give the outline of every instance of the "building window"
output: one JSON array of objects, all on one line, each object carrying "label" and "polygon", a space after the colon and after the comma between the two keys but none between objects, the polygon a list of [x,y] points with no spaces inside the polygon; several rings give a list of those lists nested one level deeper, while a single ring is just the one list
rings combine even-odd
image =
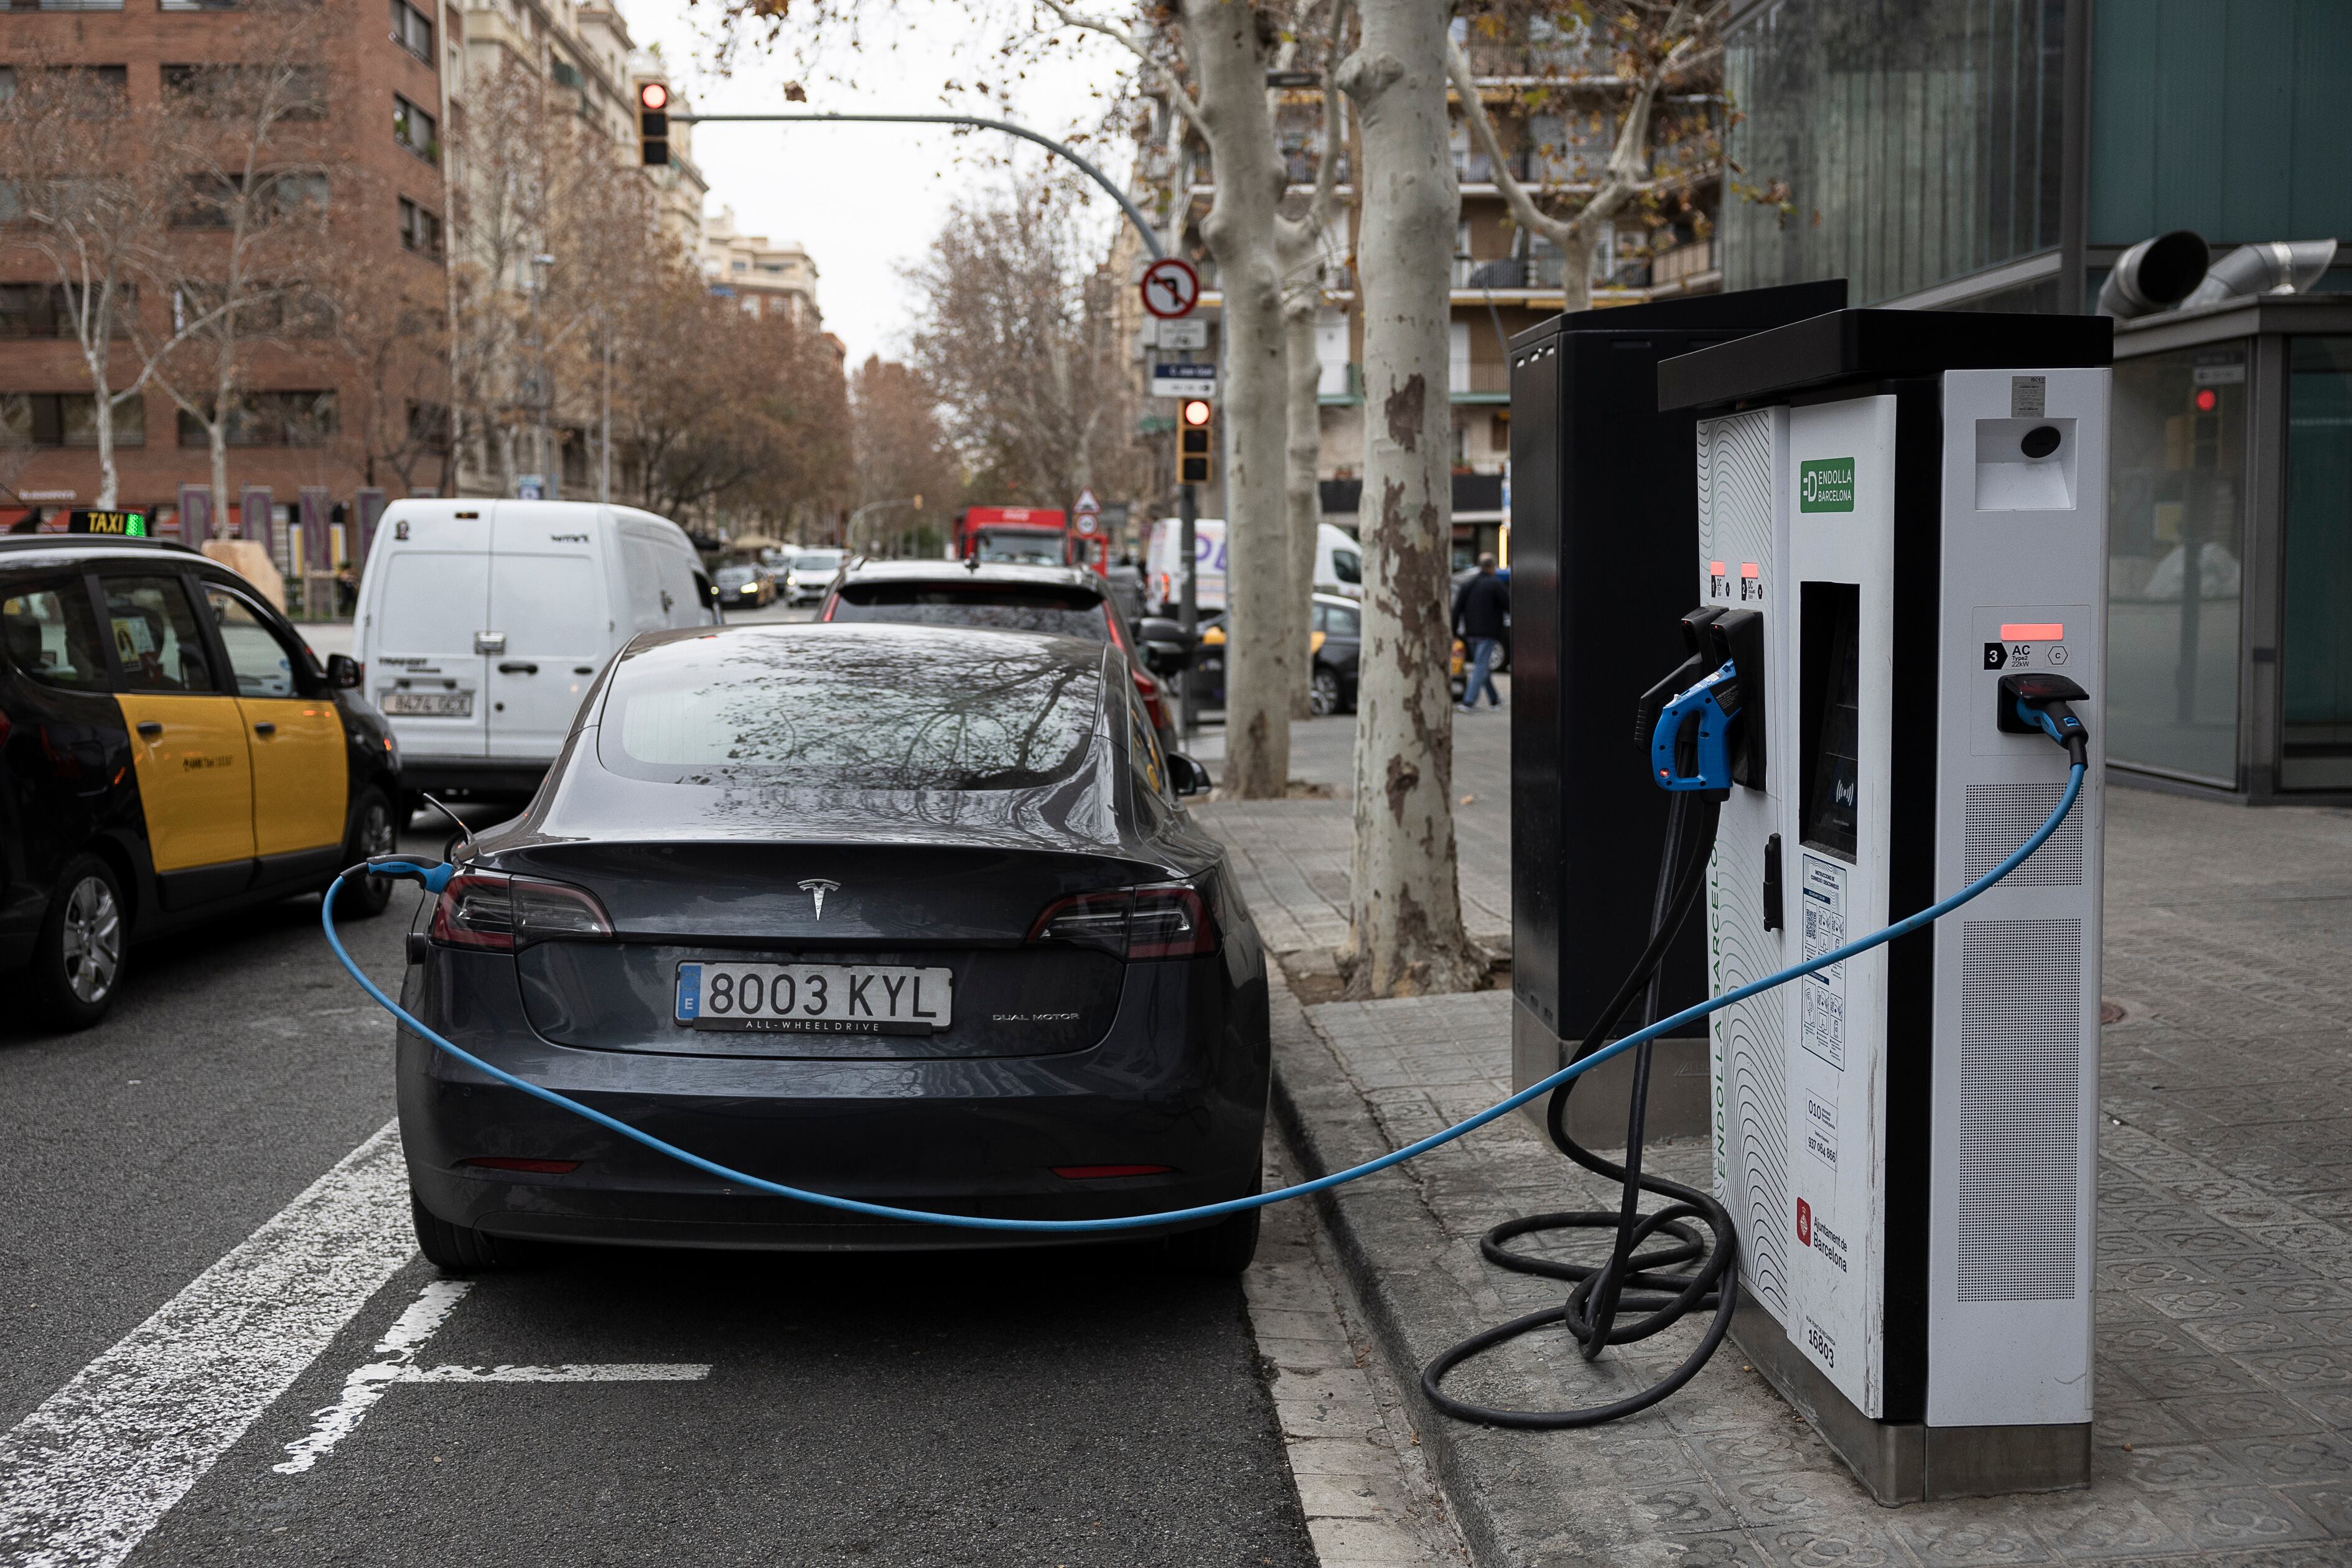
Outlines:
[{"label": "building window", "polygon": [[438,150],[436,121],[432,116],[403,96],[394,94],[394,132],[396,142],[430,163],[437,163]]},{"label": "building window", "polygon": [[[328,204],[328,182],[325,174],[307,172],[269,172],[257,176],[252,206],[244,216],[248,226],[267,225],[324,211]],[[175,205],[171,220],[174,227],[226,228],[236,226],[245,176],[200,174],[188,177],[181,201]]]},{"label": "building window", "polygon": [[403,196],[398,201],[402,247],[413,253],[438,259],[443,254],[442,221],[436,214]]},{"label": "building window", "polygon": [[[234,447],[315,446],[339,433],[337,395],[331,391],[256,392],[244,395],[229,408],[225,431],[226,444]],[[204,423],[184,410],[178,416],[178,440],[183,447],[205,447],[209,442]]]},{"label": "building window", "polygon": [[582,86],[583,78],[578,68],[559,55],[551,58],[551,71],[552,79],[560,86],[567,89],[577,89]]},{"label": "building window", "polygon": [[[73,308],[79,287],[57,284],[20,283],[0,285],[0,339],[72,339],[78,336]],[[137,300],[135,285],[118,282],[112,307],[112,338],[129,338]]]},{"label": "building window", "polygon": [[425,13],[404,0],[391,0],[391,38],[429,67],[434,63],[433,23]]},{"label": "building window", "polygon": [[[92,448],[98,445],[97,402],[94,394],[0,394],[0,426],[7,430],[16,444],[43,447]],[[121,447],[144,445],[143,401],[134,396],[112,406],[113,442]]]},{"label": "building window", "polygon": [[315,67],[257,68],[230,64],[165,64],[161,68],[164,105],[173,112],[201,117],[248,117],[266,105],[265,95],[274,95],[278,101],[276,118],[282,121],[318,121],[326,118],[328,104],[325,72]]}]

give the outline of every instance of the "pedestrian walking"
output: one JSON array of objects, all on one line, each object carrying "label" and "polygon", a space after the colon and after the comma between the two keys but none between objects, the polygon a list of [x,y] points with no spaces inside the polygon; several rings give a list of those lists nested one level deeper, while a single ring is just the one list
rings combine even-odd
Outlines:
[{"label": "pedestrian walking", "polygon": [[1492,676],[1507,628],[1509,600],[1508,582],[1497,574],[1496,555],[1487,552],[1479,556],[1476,574],[1465,581],[1455,595],[1452,614],[1453,630],[1466,642],[1471,658],[1460,708],[1464,712],[1474,711],[1482,686],[1493,708],[1503,704]]}]

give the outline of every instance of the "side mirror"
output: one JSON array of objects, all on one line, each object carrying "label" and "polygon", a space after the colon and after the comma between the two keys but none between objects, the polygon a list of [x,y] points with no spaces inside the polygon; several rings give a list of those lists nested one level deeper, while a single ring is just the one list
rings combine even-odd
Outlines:
[{"label": "side mirror", "polygon": [[1184,796],[1205,793],[1213,787],[1212,776],[1203,765],[1188,755],[1181,752],[1170,752],[1167,758],[1171,783],[1176,795]]},{"label": "side mirror", "polygon": [[330,655],[326,661],[325,673],[330,687],[338,689],[352,689],[361,688],[363,680],[363,670],[357,661],[349,655],[337,653]]},{"label": "side mirror", "polygon": [[1197,634],[1192,638],[1187,638],[1179,621],[1173,617],[1146,616],[1139,619],[1137,630],[1144,643],[1167,643],[1174,646],[1181,651],[1189,652],[1192,646],[1197,642]]}]

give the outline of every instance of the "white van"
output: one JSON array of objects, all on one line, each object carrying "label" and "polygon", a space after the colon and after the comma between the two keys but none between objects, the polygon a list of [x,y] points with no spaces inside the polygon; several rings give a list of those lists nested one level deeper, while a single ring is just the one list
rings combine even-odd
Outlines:
[{"label": "white van", "polygon": [[486,797],[529,796],[561,750],[584,695],[610,657],[638,632],[717,623],[716,593],[685,532],[673,521],[639,510],[595,503],[483,499],[396,500],[383,514],[363,571],[354,642],[367,695],[386,714],[401,749],[403,784],[412,789]]},{"label": "white van", "polygon": [[[1147,552],[1147,598],[1153,615],[1176,615],[1181,592],[1182,552],[1180,519],[1165,518],[1154,523]],[[1361,549],[1355,539],[1335,524],[1319,523],[1313,576],[1314,592],[1361,599]],[[1226,544],[1224,521],[1219,519],[1201,519],[1194,523],[1197,566],[1196,604],[1201,612],[1222,611],[1225,605]]]}]

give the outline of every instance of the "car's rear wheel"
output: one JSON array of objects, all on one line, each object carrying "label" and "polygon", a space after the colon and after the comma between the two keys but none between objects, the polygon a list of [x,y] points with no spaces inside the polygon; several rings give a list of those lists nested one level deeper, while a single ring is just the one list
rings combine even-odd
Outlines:
[{"label": "car's rear wheel", "polygon": [[1339,712],[1341,704],[1341,686],[1336,671],[1327,667],[1318,666],[1313,672],[1310,699],[1310,710],[1315,716],[1328,716]]},{"label": "car's rear wheel", "polygon": [[63,869],[37,936],[31,963],[31,989],[42,1014],[54,1025],[66,1029],[83,1029],[98,1023],[108,1012],[121,984],[126,947],[124,909],[114,870],[97,855],[76,856]]},{"label": "car's rear wheel", "polygon": [[[381,790],[372,786],[363,791],[353,806],[343,851],[344,866],[352,866],[377,855],[391,854],[396,847],[396,830],[391,805]],[[379,914],[389,905],[394,885],[389,878],[361,876],[346,881],[337,898],[334,914],[338,920],[369,918]]]},{"label": "car's rear wheel", "polygon": [[1169,1268],[1184,1273],[1217,1277],[1234,1277],[1244,1272],[1253,1261],[1259,1237],[1262,1209],[1254,1208],[1228,1215],[1210,1226],[1181,1233],[1168,1238],[1164,1260]]},{"label": "car's rear wheel", "polygon": [[412,1217],[419,1248],[426,1259],[446,1273],[462,1275],[494,1270],[513,1262],[513,1247],[483,1232],[445,1221],[431,1214],[412,1189]]}]

